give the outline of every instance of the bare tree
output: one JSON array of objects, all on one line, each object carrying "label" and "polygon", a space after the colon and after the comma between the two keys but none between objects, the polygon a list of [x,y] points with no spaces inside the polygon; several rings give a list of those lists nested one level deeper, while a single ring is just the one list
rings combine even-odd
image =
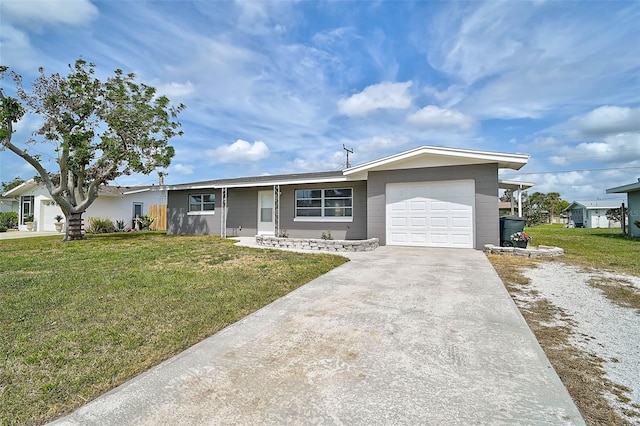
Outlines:
[{"label": "bare tree", "polygon": [[[175,118],[185,105],[171,106],[168,97],[156,95],[155,88],[135,82],[135,74],[124,74],[122,70],[115,70],[114,75],[103,82],[94,77],[95,65],[78,58],[67,77],[56,74],[47,76],[41,67],[30,94],[23,88],[21,75],[11,72],[16,88],[17,98],[6,96],[0,88],[0,149],[8,149],[34,167],[51,195],[63,211],[68,223],[64,241],[82,239],[82,215],[98,196],[99,188],[120,176],[136,173],[148,174],[157,168],[167,168],[174,154],[174,148],[168,144],[169,139],[182,134],[181,125]],[[30,139],[20,144],[12,141],[13,127],[27,113],[38,115],[44,120],[42,126],[34,132]],[[30,152],[28,145],[39,142],[53,145],[57,154],[57,170],[46,170],[39,156]],[[0,76],[4,76],[9,68],[2,66]]]}]

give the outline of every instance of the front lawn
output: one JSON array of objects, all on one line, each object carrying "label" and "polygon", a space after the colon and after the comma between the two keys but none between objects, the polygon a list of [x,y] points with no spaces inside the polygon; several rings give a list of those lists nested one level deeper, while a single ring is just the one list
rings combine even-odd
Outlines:
[{"label": "front lawn", "polygon": [[0,424],[39,424],[55,419],[207,337],[305,283],[345,262],[344,257],[304,254],[236,247],[232,241],[210,236],[168,236],[158,233],[121,233],[89,237],[86,241],[62,243],[59,237],[33,238],[0,241]]},{"label": "front lawn", "polygon": [[536,227],[529,228],[525,231],[533,236],[532,246],[536,246],[540,244],[559,247],[565,249],[565,256],[559,259],[566,262],[582,266],[604,269],[640,276],[640,239],[623,236],[620,229],[605,229],[565,228],[561,225],[541,225]]}]

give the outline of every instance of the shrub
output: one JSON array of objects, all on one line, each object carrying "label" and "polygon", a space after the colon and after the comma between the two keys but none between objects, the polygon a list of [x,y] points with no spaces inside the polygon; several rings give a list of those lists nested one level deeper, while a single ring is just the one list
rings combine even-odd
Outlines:
[{"label": "shrub", "polygon": [[112,220],[108,218],[94,217],[89,217],[88,220],[89,224],[85,232],[92,234],[105,233],[115,232],[115,226]]},{"label": "shrub", "polygon": [[326,240],[333,240],[333,238],[331,234],[331,231],[323,231],[321,235],[321,239]]},{"label": "shrub", "polygon": [[16,212],[2,212],[4,213],[0,213],[0,226],[2,226],[8,229],[12,229],[17,227],[18,223],[18,213]]},{"label": "shrub", "polygon": [[124,232],[126,228],[124,220],[116,220],[115,227],[115,231],[118,232]]},{"label": "shrub", "polygon": [[140,222],[140,226],[142,230],[149,230],[152,223],[154,222],[155,218],[147,215],[144,215],[139,217]]},{"label": "shrub", "polygon": [[1,225],[0,226],[0,232],[6,232],[7,230],[7,228],[5,226]]}]

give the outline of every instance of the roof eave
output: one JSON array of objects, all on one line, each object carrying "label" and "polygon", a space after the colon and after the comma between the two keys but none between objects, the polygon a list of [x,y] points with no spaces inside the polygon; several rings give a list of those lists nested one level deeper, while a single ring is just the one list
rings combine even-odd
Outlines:
[{"label": "roof eave", "polygon": [[631,192],[640,191],[640,181],[634,183],[616,187],[612,188],[606,189],[606,193],[612,194],[613,193],[626,193]]},{"label": "roof eave", "polygon": [[405,160],[419,155],[430,154],[471,159],[480,160],[487,163],[497,163],[499,168],[505,168],[518,170],[528,163],[529,156],[525,154],[516,154],[458,149],[452,148],[427,146],[423,146],[403,152],[355,166],[344,170],[345,175],[350,175],[363,172],[392,163]]}]

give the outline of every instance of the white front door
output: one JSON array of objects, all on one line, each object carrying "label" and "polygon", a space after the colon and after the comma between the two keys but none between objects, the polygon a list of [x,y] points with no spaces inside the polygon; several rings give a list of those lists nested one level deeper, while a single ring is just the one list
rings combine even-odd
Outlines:
[{"label": "white front door", "polygon": [[274,231],[275,227],[273,209],[274,211],[274,193],[271,189],[266,191],[258,191],[258,223],[257,230],[259,235],[274,235]]}]

